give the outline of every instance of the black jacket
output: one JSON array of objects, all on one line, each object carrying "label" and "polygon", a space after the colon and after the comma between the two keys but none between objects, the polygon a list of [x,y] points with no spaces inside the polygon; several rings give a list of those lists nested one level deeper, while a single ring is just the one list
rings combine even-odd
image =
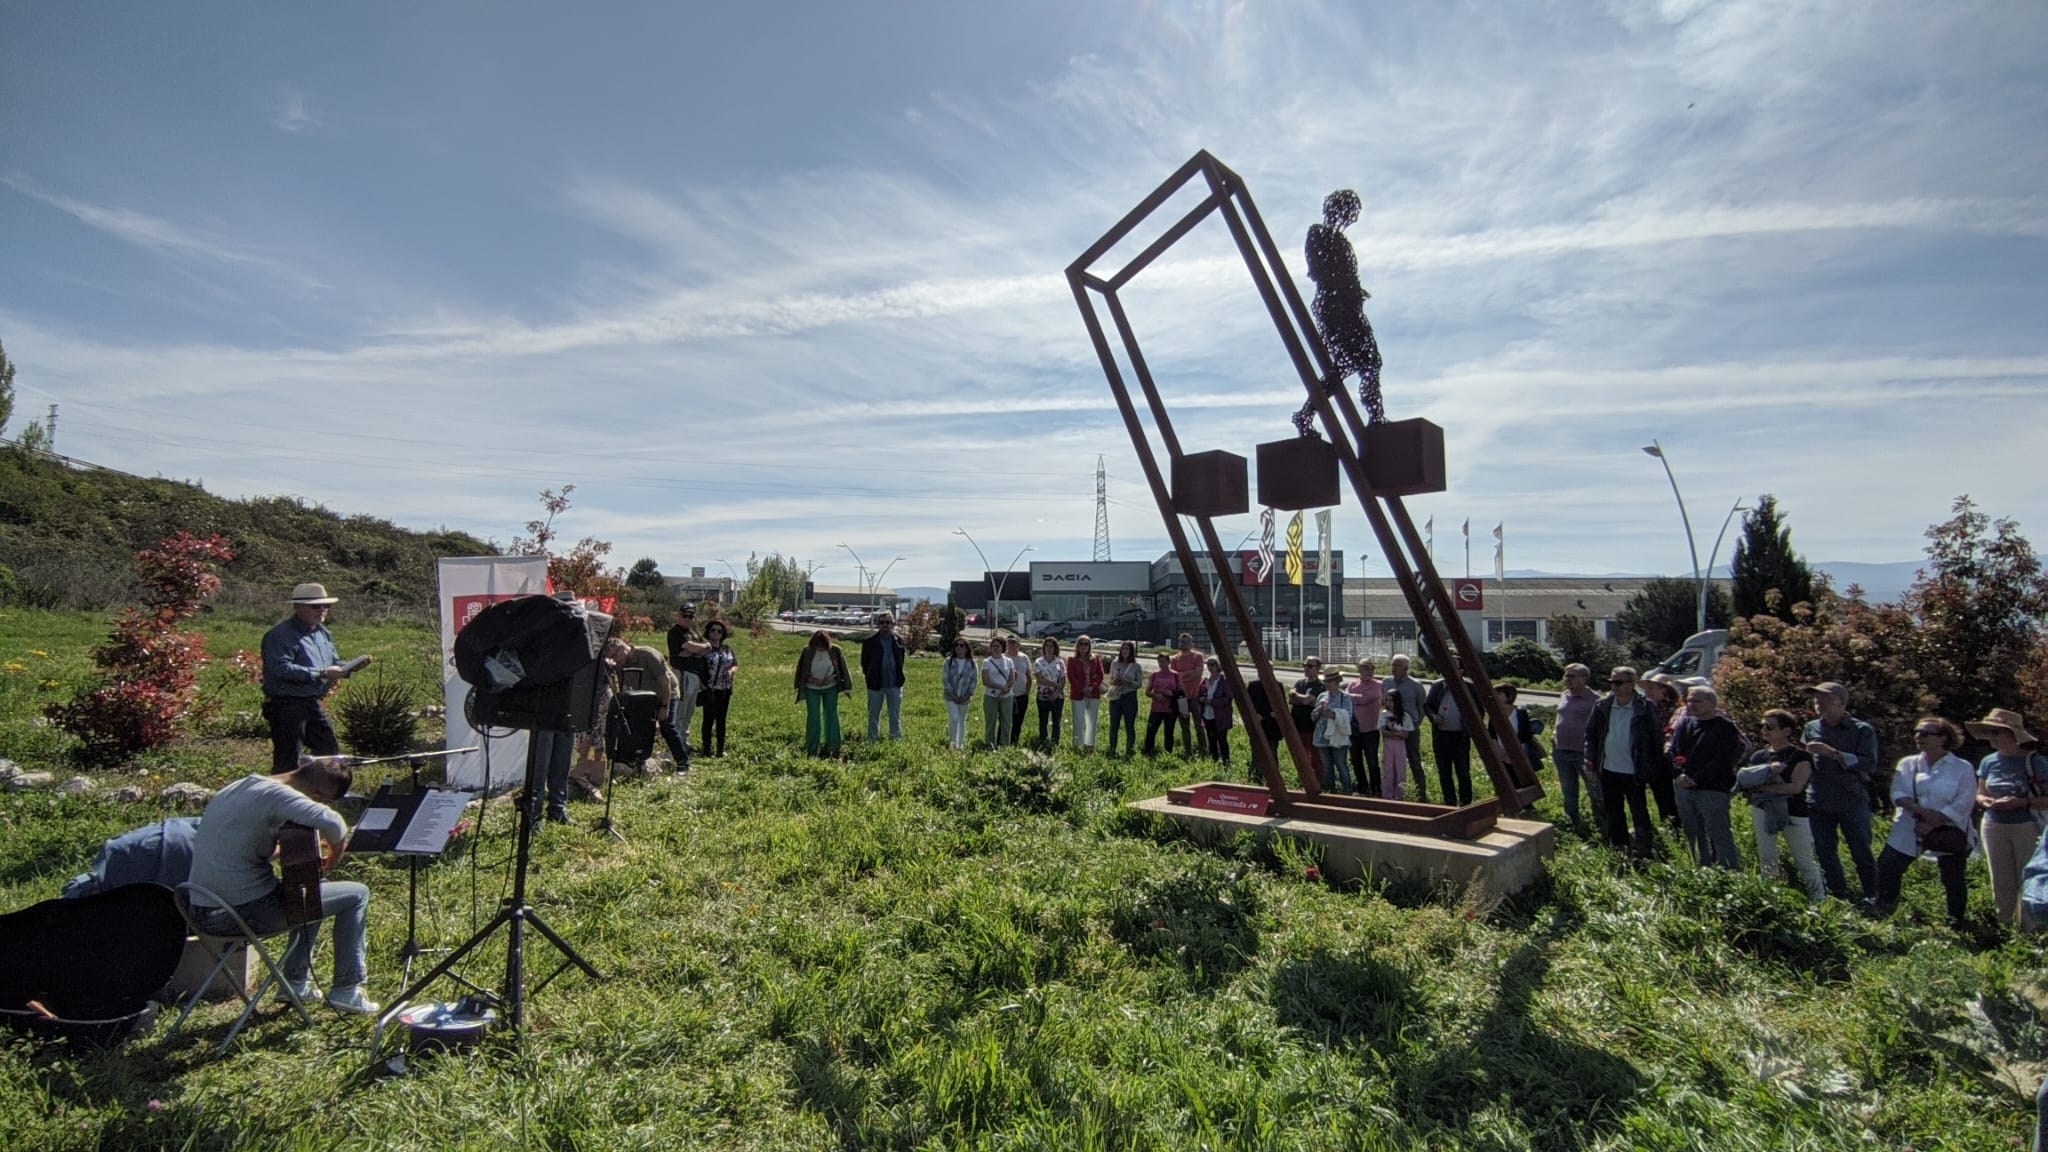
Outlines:
[{"label": "black jacket", "polygon": [[[1646,780],[1656,778],[1663,770],[1662,733],[1655,709],[1643,696],[1637,694],[1631,738],[1631,745],[1636,773]],[[1587,728],[1585,751],[1587,766],[1596,772],[1604,768],[1605,747],[1614,705],[1613,696],[1609,694],[1596,703]]]},{"label": "black jacket", "polygon": [[[902,639],[893,633],[885,634],[879,631],[862,641],[860,660],[866,690],[874,691],[892,687],[901,688],[905,683],[905,648]],[[883,647],[885,643],[893,646],[895,673],[893,683],[883,684]]]},{"label": "black jacket", "polygon": [[1675,731],[1673,742],[1673,773],[1691,776],[1695,788],[1705,791],[1728,792],[1733,790],[1736,768],[1743,755],[1743,741],[1736,724],[1719,714],[1702,721],[1691,715],[1681,718]]}]

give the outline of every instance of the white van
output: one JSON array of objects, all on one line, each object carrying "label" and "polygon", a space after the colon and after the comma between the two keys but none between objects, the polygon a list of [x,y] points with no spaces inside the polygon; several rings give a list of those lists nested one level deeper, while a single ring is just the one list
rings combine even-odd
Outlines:
[{"label": "white van", "polygon": [[1725,628],[1699,632],[1687,639],[1681,648],[1650,670],[1678,678],[1699,676],[1711,679],[1714,668],[1727,648],[1729,632]]}]

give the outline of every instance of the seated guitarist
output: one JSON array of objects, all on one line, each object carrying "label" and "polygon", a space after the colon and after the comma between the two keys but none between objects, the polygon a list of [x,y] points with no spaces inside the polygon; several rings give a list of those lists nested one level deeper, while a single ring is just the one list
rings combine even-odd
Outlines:
[{"label": "seated guitarist", "polygon": [[[221,789],[207,805],[195,837],[190,880],[227,902],[260,935],[275,934],[288,926],[280,881],[270,865],[282,825],[292,823],[314,828],[327,852],[326,869],[339,860],[348,831],[343,818],[328,805],[345,795],[352,781],[352,768],[340,757],[303,759],[295,770],[279,774],[247,776]],[[326,996],[327,1005],[343,1012],[374,1015],[379,1007],[364,994],[367,887],[358,883],[325,881],[320,884],[320,918],[334,920],[333,986]],[[296,927],[281,964],[301,1001],[320,996],[311,976],[311,962],[319,925],[317,920]],[[198,897],[193,903],[204,931],[235,935],[234,922],[218,909],[208,912]]]}]

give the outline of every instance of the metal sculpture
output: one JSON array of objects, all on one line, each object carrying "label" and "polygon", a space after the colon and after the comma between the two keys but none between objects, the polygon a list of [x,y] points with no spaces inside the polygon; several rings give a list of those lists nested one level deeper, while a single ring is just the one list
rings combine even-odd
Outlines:
[{"label": "metal sculpture", "polygon": [[[1158,257],[1213,214],[1223,219],[1308,395],[1307,407],[1329,438],[1303,437],[1260,445],[1260,502],[1270,507],[1313,507],[1336,503],[1335,469],[1347,476],[1457,706],[1465,717],[1489,716],[1496,731],[1509,731],[1511,723],[1400,496],[1444,489],[1442,430],[1424,420],[1367,422],[1338,382],[1344,378],[1240,177],[1205,151],[1198,152],[1067,268],[1069,283],[1183,572],[1202,571],[1182,517],[1193,523],[1211,559],[1220,597],[1243,639],[1263,701],[1285,698],[1213,520],[1249,511],[1246,458],[1226,451],[1184,452],[1119,294]],[[1469,806],[1452,807],[1322,793],[1315,762],[1286,708],[1269,709],[1303,787],[1289,790],[1281,775],[1276,748],[1257,721],[1260,716],[1214,598],[1197,595],[1193,599],[1234,699],[1274,809],[1286,815],[1371,828],[1467,838],[1484,835],[1501,815],[1516,815],[1543,792],[1518,744],[1504,749],[1483,738],[1474,741],[1497,795]],[[1319,294],[1317,315],[1335,318],[1347,305],[1355,313],[1366,342],[1347,345],[1348,364],[1365,373],[1367,404],[1376,407],[1378,358],[1362,313],[1363,289],[1348,297],[1339,276],[1332,276]],[[1204,185],[1208,194],[1118,269],[1097,270],[1100,262],[1178,192]],[[1171,489],[1105,330],[1098,299],[1110,318],[1170,468]],[[1355,258],[1340,229],[1355,219],[1339,193],[1323,227],[1340,269],[1348,263],[1355,286]]]},{"label": "metal sculpture", "polygon": [[[1356,371],[1360,378],[1359,400],[1365,405],[1369,425],[1385,423],[1381,389],[1382,358],[1363,304],[1371,296],[1361,284],[1355,251],[1342,230],[1357,221],[1362,206],[1356,192],[1346,189],[1331,193],[1323,203],[1324,222],[1310,226],[1305,243],[1307,274],[1317,285],[1312,312],[1336,373],[1323,381],[1326,391],[1340,386],[1345,375]],[[1313,436],[1314,408],[1309,402],[1293,418],[1298,431],[1304,436]]]}]

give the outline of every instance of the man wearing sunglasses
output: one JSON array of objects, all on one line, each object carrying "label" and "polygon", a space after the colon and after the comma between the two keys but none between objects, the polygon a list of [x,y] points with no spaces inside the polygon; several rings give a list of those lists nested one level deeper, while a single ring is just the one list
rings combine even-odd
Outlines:
[{"label": "man wearing sunglasses", "polygon": [[[1623,666],[1614,668],[1609,676],[1610,693],[1596,704],[1586,726],[1585,749],[1586,761],[1599,780],[1606,837],[1612,847],[1629,847],[1638,858],[1649,855],[1652,843],[1652,826],[1648,810],[1645,775],[1659,760],[1661,735],[1654,708],[1636,690],[1636,669]],[[1633,819],[1633,835],[1628,824]]]}]

